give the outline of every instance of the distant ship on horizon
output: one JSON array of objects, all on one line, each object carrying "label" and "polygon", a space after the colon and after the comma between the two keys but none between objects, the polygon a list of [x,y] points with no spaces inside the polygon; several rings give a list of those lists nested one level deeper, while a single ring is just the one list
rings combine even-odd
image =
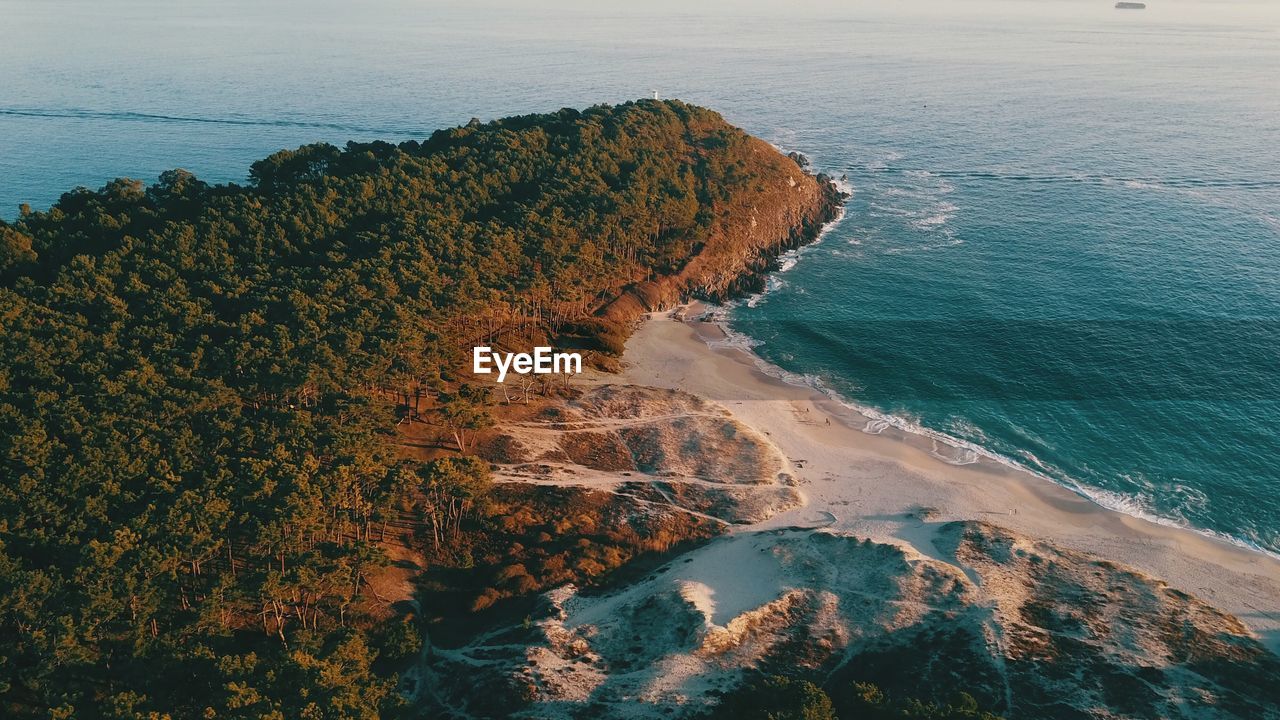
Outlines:
[{"label": "distant ship on horizon", "polygon": [[1146,4],[1142,2],[1136,2],[1122,1],[1115,4],[1115,9],[1127,9],[1140,10],[1146,8]]}]

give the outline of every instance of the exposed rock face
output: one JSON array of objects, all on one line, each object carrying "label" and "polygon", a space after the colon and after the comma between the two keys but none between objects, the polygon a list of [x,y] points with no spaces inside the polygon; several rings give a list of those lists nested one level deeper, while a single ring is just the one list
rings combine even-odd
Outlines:
[{"label": "exposed rock face", "polygon": [[669,307],[691,297],[718,300],[763,288],[764,280],[778,254],[815,240],[823,225],[837,217],[845,198],[827,176],[807,174],[796,159],[783,155],[766,142],[749,136],[751,172],[767,179],[755,193],[738,193],[723,201],[725,206],[705,245],[676,274],[641,283],[629,289],[602,309],[600,315],[612,321],[630,321],[644,313]]},{"label": "exposed rock face", "polygon": [[583,597],[569,587],[547,594],[544,612],[528,627],[478,639],[466,648],[438,652],[427,676],[434,693],[448,705],[469,714],[535,717],[678,717],[694,715],[738,683],[745,668],[806,674],[830,688],[855,681],[872,681],[889,691],[927,699],[965,690],[1009,718],[1267,718],[1280,716],[1280,660],[1252,639],[1239,621],[1155,580],[1086,555],[1060,550],[984,523],[968,522],[934,526],[930,555],[827,531],[799,529],[734,534],[676,559],[641,582],[605,597]]}]

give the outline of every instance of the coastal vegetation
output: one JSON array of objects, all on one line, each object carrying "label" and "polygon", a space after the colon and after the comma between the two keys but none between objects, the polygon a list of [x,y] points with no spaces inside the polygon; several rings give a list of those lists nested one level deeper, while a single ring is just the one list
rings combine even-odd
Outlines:
[{"label": "coastal vegetation", "polygon": [[[477,433],[492,424],[492,393],[465,374],[472,345],[577,347],[600,364],[619,351],[631,318],[653,298],[653,283],[676,276],[661,293],[721,294],[832,213],[836,197],[787,159],[709,111],[676,102],[645,101],[479,123],[437,132],[424,142],[309,145],[255,162],[246,185],[208,185],[184,170],[169,171],[150,186],[126,179],[67,193],[47,211],[25,209],[14,224],[0,223],[0,713],[10,718],[394,718],[406,709],[396,680],[423,648],[416,618],[394,613],[372,584],[391,564],[387,547],[405,541],[460,572],[482,561],[493,588],[463,588],[470,611],[574,577],[598,576],[653,547],[649,539],[621,537],[562,547],[534,514],[522,521],[519,494],[494,492],[487,464],[466,456]],[[425,457],[406,457],[396,428],[429,424],[443,440]],[[503,533],[533,537],[530,550],[497,567],[491,540]],[[732,230],[758,218],[775,233],[740,239]]]},{"label": "coastal vegetation", "polygon": [[979,708],[978,702],[968,693],[958,692],[951,702],[941,704],[914,699],[894,700],[873,683],[857,682],[826,689],[808,680],[775,675],[753,678],[725,697],[717,707],[707,714],[707,720],[838,720],[842,718],[854,718],[858,720],[891,720],[895,718],[923,720],[1001,720],[998,716]]}]

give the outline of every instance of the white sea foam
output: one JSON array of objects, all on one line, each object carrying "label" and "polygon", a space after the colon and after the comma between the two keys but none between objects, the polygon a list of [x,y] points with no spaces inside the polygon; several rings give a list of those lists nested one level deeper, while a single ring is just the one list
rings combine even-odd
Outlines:
[{"label": "white sea foam", "polygon": [[947,194],[951,193],[955,190],[955,186],[944,178],[932,172],[925,170],[906,170],[902,173],[904,177],[924,181],[928,184],[921,184],[917,187],[924,187],[936,194]]},{"label": "white sea foam", "polygon": [[1142,497],[1110,490],[1081,485],[1072,481],[1062,482],[1049,478],[1102,507],[1164,526],[1188,530],[1207,537],[1280,559],[1280,554],[1263,546],[1254,540],[1239,537],[1193,525],[1184,518],[1175,518],[1160,514],[1152,509],[1150,501]]},{"label": "white sea foam", "polygon": [[[845,175],[838,177],[828,175],[832,184],[839,191],[847,196],[852,196],[855,192],[855,188]],[[788,155],[791,151],[781,142],[765,141],[781,154]],[[806,170],[812,171],[820,165],[815,157],[806,153],[800,153],[809,160]],[[794,131],[782,130],[781,133],[786,134],[789,138],[794,139],[795,135]]]},{"label": "white sea foam", "polygon": [[1161,190],[1165,188],[1159,184],[1137,180],[1125,180],[1122,184],[1126,187],[1132,189]]},{"label": "white sea foam", "polygon": [[[771,293],[783,287],[785,283],[779,276],[795,267],[801,258],[822,242],[830,231],[840,224],[847,214],[843,203],[838,210],[836,216],[822,227],[813,241],[800,247],[782,253],[778,258],[778,269],[767,277],[764,289],[739,301],[729,301],[724,304],[725,309],[735,307],[740,303],[750,308],[755,308]],[[722,326],[727,324],[721,321]]]},{"label": "white sea foam", "polygon": [[874,218],[896,218],[907,228],[929,236],[925,244],[905,245],[887,248],[885,252],[893,254],[946,247],[955,244],[954,230],[948,226],[959,208],[947,198],[956,188],[944,178],[928,170],[904,170],[896,177],[900,181],[890,185],[878,185],[872,190],[873,199],[869,204],[869,215]]},{"label": "white sea foam", "polygon": [[882,203],[872,202],[870,206],[872,217],[903,217],[908,218],[918,216],[918,211],[914,209],[901,207]]},{"label": "white sea foam", "polygon": [[977,451],[968,448],[956,447],[950,443],[943,443],[940,448],[940,441],[935,437],[932,442],[931,454],[942,461],[952,465],[966,465],[978,463],[980,456]]},{"label": "white sea foam", "polygon": [[894,163],[902,158],[901,154],[895,151],[887,151],[882,155],[866,162],[864,166],[867,171],[876,173],[885,171],[889,169],[890,163]]},{"label": "white sea foam", "polygon": [[765,360],[754,351],[762,342],[727,327],[722,315],[719,324],[729,339],[721,341],[709,340],[708,345],[714,347],[732,346],[749,353],[758,369],[767,374],[789,384],[813,389],[845,408],[865,418],[863,432],[878,435],[891,428],[932,440],[932,455],[952,465],[969,465],[985,460],[1003,465],[1065,488],[1103,508],[1162,525],[1188,530],[1207,537],[1279,559],[1280,554],[1254,541],[1195,526],[1183,519],[1164,516],[1154,512],[1142,498],[1109,490],[1083,485],[1059,473],[1052,473],[1049,466],[1025,451],[1020,451],[1031,463],[1020,462],[988,448],[928,427],[916,421],[854,402],[828,387],[818,375],[793,373]]},{"label": "white sea foam", "polygon": [[[743,304],[750,308],[755,308],[772,293],[775,292],[785,285],[785,282],[775,274],[766,278],[765,288],[759,292],[753,294],[743,300]],[[783,272],[790,267],[784,267],[777,272]],[[791,265],[794,266],[794,260]]]},{"label": "white sea foam", "polygon": [[[710,347],[731,347],[749,354],[757,368],[769,375],[792,385],[811,388],[865,419],[863,433],[880,434],[892,427],[903,432],[931,439],[934,456],[950,464],[963,465],[984,461],[994,462],[1066,488],[1102,507],[1162,525],[1180,528],[1280,559],[1280,554],[1264,547],[1257,542],[1194,526],[1183,519],[1167,517],[1153,511],[1150,505],[1140,497],[1084,485],[1065,475],[1027,451],[1018,451],[1025,461],[1016,460],[983,446],[928,427],[917,421],[854,402],[827,386],[818,375],[791,372],[766,360],[755,351],[763,342],[729,327],[729,313],[738,303],[732,301],[721,305],[709,307],[703,318],[717,323],[725,334],[722,340],[707,340]],[[846,217],[843,207],[838,216],[824,227],[814,243],[794,251],[794,262],[784,263],[787,270],[794,268],[806,250],[821,241],[825,235]],[[770,290],[768,284],[766,290],[744,300],[749,306]],[[918,177],[935,177],[926,171],[918,171]],[[960,244],[960,240],[953,238],[947,245]],[[850,389],[855,393],[860,390],[856,386]]]},{"label": "white sea foam", "polygon": [[1182,506],[1198,510],[1202,510],[1208,506],[1209,498],[1207,494],[1200,489],[1178,483],[1173,486],[1173,492],[1179,499],[1179,501]]},{"label": "white sea foam", "polygon": [[1018,449],[1017,454],[1024,458],[1026,462],[1022,464],[1028,467],[1038,468],[1041,474],[1052,475],[1052,470],[1050,466],[1030,451],[1023,449]]},{"label": "white sea foam", "polygon": [[1234,207],[1234,203],[1226,202],[1205,191],[1199,183],[1179,184],[1175,181],[1163,182],[1157,179],[1149,178],[1127,178],[1107,176],[1085,176],[1083,182],[1105,186],[1118,186],[1126,189],[1162,193],[1170,193],[1198,199],[1211,201],[1217,204]]},{"label": "white sea foam", "polygon": [[879,435],[891,425],[886,420],[872,419],[868,419],[862,431],[868,434]]},{"label": "white sea foam", "polygon": [[947,423],[953,435],[960,437],[967,437],[975,439],[979,443],[989,442],[989,438],[981,428],[963,418],[957,417],[953,417]]},{"label": "white sea foam", "polygon": [[728,313],[737,304],[731,301],[720,305],[708,305],[706,311],[698,318],[704,321],[712,322],[719,326],[724,337],[720,339],[708,339],[707,344],[711,347],[736,349],[751,352],[753,348],[763,344],[763,342],[731,328],[728,324]]},{"label": "white sea foam", "polygon": [[946,224],[952,217],[958,209],[956,205],[949,203],[942,203],[936,208],[934,213],[925,217],[914,220],[910,223],[912,227],[918,230],[929,231]]},{"label": "white sea foam", "polygon": [[[877,435],[892,427],[906,433],[928,438],[932,441],[933,454],[941,460],[956,465],[974,464],[984,460],[997,463],[1063,487],[1104,508],[1162,525],[1189,530],[1210,538],[1280,559],[1280,554],[1255,541],[1195,526],[1182,518],[1171,518],[1157,513],[1140,497],[1084,485],[1058,471],[1028,451],[1018,450],[1024,461],[1014,459],[983,446],[926,426],[917,421],[852,401],[831,388],[817,375],[791,372],[766,360],[754,350],[764,342],[729,327],[729,314],[739,301],[730,301],[723,304],[709,306],[702,319],[717,323],[724,335],[723,339],[706,341],[710,347],[728,347],[746,352],[761,371],[791,385],[810,388],[865,419],[863,432]],[[814,243],[794,251],[794,262],[785,263],[785,271],[795,267],[806,249],[816,244],[846,217],[842,207],[839,214],[821,230]],[[750,307],[771,289],[767,283],[766,289],[742,301]],[[960,240],[953,238],[947,245],[961,244]],[[973,427],[964,420],[961,427]],[[851,390],[856,393],[861,389],[853,385]]]},{"label": "white sea foam", "polygon": [[844,178],[832,178],[831,182],[836,188],[838,190],[844,194],[851,197],[855,194],[855,186],[848,180]]}]

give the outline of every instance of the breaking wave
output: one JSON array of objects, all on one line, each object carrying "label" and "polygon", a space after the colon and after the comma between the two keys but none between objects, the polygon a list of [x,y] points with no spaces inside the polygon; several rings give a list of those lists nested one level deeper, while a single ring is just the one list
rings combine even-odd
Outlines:
[{"label": "breaking wave", "polygon": [[1085,485],[1063,475],[1028,452],[1020,452],[1028,462],[1021,462],[984,446],[926,426],[915,420],[852,401],[832,388],[819,375],[790,372],[766,360],[754,351],[764,342],[729,327],[727,313],[730,307],[723,305],[710,308],[705,318],[718,324],[726,336],[726,340],[707,340],[710,347],[733,347],[749,354],[757,368],[765,374],[792,385],[813,389],[862,419],[861,431],[877,436],[892,428],[905,433],[926,438],[931,441],[930,453],[941,461],[958,466],[978,463],[984,460],[1002,465],[1063,487],[1103,508],[1161,525],[1193,531],[1200,535],[1280,559],[1280,554],[1253,540],[1196,526],[1181,517],[1173,517],[1157,512],[1149,498]]},{"label": "breaking wave", "polygon": [[[812,247],[844,219],[843,213],[826,226],[815,243],[788,253],[780,258],[778,270],[771,275],[764,291],[740,300],[710,307],[704,319],[717,323],[724,333],[724,339],[707,341],[712,347],[731,347],[747,353],[756,367],[764,373],[789,384],[815,390],[853,415],[855,427],[868,434],[879,435],[891,430],[929,439],[929,451],[940,460],[953,465],[967,465],[982,462],[993,462],[1061,486],[1101,507],[1158,524],[1190,530],[1207,537],[1278,558],[1280,554],[1258,541],[1197,526],[1177,511],[1161,512],[1156,509],[1154,486],[1150,492],[1120,492],[1082,483],[1026,450],[1012,450],[1016,457],[1010,457],[982,443],[965,439],[957,434],[969,435],[981,441],[986,437],[980,428],[959,417],[950,421],[955,434],[930,427],[919,420],[892,413],[848,399],[817,374],[791,372],[767,360],[756,351],[765,342],[730,327],[731,310],[742,305],[755,307],[782,284],[781,276],[792,270]],[[1201,491],[1181,486],[1166,491],[1178,496],[1180,504],[1190,509],[1204,506],[1209,500]],[[936,228],[944,225],[956,208],[948,202],[932,214],[915,218],[922,226]],[[915,177],[926,182],[935,177],[963,176],[918,171]],[[857,395],[861,388],[842,385],[843,390]],[[895,195],[906,197],[910,192],[909,188]],[[1266,188],[1266,183],[1254,184]]]}]

